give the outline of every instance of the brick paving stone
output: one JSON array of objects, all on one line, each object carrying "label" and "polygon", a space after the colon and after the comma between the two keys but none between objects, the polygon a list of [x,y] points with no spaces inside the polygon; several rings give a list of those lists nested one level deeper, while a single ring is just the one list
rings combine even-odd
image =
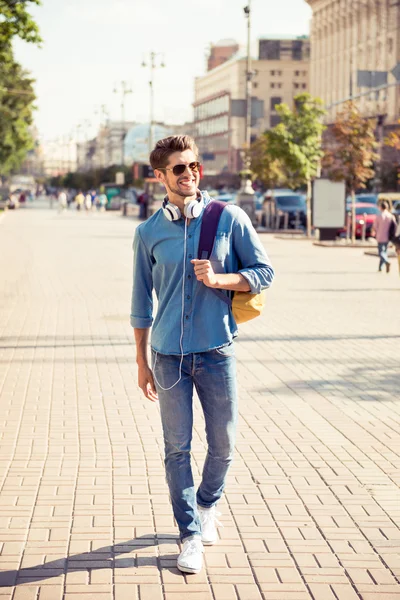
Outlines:
[{"label": "brick paving stone", "polygon": [[[399,358],[392,349],[400,335],[400,323],[393,318],[400,283],[396,268],[386,277],[377,277],[375,262],[356,250],[328,249],[260,234],[278,271],[263,317],[241,326],[236,346],[240,399],[240,413],[236,458],[227,479],[226,495],[218,507],[221,512],[220,544],[206,548],[204,572],[196,576],[184,576],[175,568],[179,547],[164,475],[161,426],[157,407],[143,399],[137,385],[132,332],[129,326],[131,243],[136,221],[110,213],[81,214],[73,210],[60,214],[41,208],[8,212],[0,227],[0,598],[50,600],[86,599],[139,600],[209,600],[389,600],[400,597],[400,467],[400,401],[398,397]],[[194,476],[198,484],[205,455],[204,421],[196,399],[193,447]]]}]

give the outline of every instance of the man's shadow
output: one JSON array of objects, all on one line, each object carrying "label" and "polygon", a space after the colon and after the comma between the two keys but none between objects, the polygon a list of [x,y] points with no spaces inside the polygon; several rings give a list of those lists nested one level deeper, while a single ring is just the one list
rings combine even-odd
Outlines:
[{"label": "man's shadow", "polygon": [[165,569],[177,573],[176,562],[178,555],[178,545],[176,554],[172,553],[161,556],[151,556],[119,558],[117,556],[144,548],[160,546],[164,544],[178,544],[179,540],[176,535],[161,534],[157,536],[153,535],[146,535],[110,546],[106,546],[90,552],[82,553],[20,569],[4,571],[0,572],[0,587],[8,587],[31,582],[35,582],[76,571],[88,569],[121,568],[135,567],[139,569],[144,566],[157,566],[158,570]]}]

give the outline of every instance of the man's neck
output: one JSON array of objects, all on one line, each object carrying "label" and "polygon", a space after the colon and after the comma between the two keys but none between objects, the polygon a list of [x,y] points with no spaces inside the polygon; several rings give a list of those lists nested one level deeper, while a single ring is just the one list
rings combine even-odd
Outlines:
[{"label": "man's neck", "polygon": [[185,204],[188,200],[196,200],[197,196],[197,194],[192,195],[194,196],[187,197],[183,197],[179,195],[169,192],[168,194],[168,198],[169,202],[173,204],[179,208],[183,216],[184,212],[184,208]]}]

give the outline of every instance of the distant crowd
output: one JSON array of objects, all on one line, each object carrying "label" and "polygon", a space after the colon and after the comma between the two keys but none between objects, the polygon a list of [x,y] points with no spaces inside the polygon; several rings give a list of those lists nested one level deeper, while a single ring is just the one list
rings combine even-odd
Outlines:
[{"label": "distant crowd", "polygon": [[[108,200],[105,193],[99,193],[95,190],[90,190],[85,193],[81,191],[77,193],[66,190],[60,190],[56,196],[59,211],[63,211],[74,206],[77,211],[90,211],[94,210],[105,211]],[[55,198],[55,194],[50,192],[50,205],[52,208]]]}]

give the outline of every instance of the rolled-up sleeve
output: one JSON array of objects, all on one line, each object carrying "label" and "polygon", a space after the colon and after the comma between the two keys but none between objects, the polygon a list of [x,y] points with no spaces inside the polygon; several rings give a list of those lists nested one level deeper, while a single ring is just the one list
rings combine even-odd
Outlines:
[{"label": "rolled-up sleeve", "polygon": [[249,284],[251,293],[257,294],[270,286],[274,278],[274,271],[267,254],[247,214],[240,208],[233,230],[233,241],[234,249],[238,257],[240,265],[239,273],[245,277]]},{"label": "rolled-up sleeve", "polygon": [[143,241],[138,227],[135,233],[133,244],[133,279],[130,321],[132,327],[142,329],[151,328],[153,321],[153,304],[152,293],[153,289],[152,270],[152,262],[151,257]]}]

